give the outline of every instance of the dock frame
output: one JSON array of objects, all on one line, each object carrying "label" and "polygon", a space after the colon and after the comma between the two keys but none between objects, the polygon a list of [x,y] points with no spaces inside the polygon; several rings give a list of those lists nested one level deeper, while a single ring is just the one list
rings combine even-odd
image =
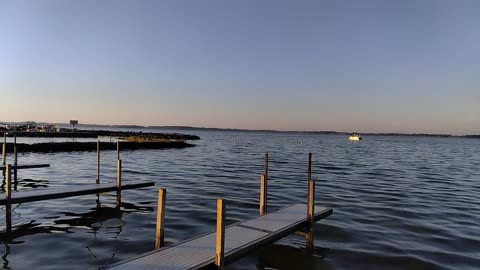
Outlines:
[{"label": "dock frame", "polygon": [[[13,170],[13,177],[15,182],[17,182],[18,176],[18,170],[26,169],[30,169],[45,168],[50,167],[50,164],[38,164],[22,165],[18,165],[18,157],[17,140],[16,133],[14,133],[14,159],[12,168]],[[0,170],[1,170],[3,175],[5,176],[6,166],[7,161],[6,157],[7,157],[6,153],[7,147],[7,132],[4,132],[4,138],[2,146],[2,165],[0,166]]]},{"label": "dock frame", "polygon": [[[100,183],[100,142],[98,142],[97,153],[97,176],[95,184],[82,184],[75,187],[50,189],[44,190],[37,190],[21,192],[16,192],[14,197],[12,194],[12,172],[15,172],[15,183],[16,181],[16,170],[23,168],[24,169],[28,168],[49,167],[49,164],[14,166],[7,164],[1,167],[5,174],[5,194],[0,196],[0,205],[6,205],[6,221],[7,233],[11,233],[11,205],[16,204],[46,200],[65,198],[93,194],[97,194],[97,206],[99,203],[99,194],[102,193],[116,191],[116,204],[119,209],[121,205],[121,191],[131,189],[154,186],[156,182],[150,181],[128,181],[122,184],[122,161],[117,159],[117,166],[116,183]],[[117,148],[117,157],[118,159],[120,154],[119,148]]]},{"label": "dock frame", "polygon": [[[120,262],[112,265],[107,269],[118,270],[139,269],[160,270],[173,269],[177,270],[186,269],[212,269],[212,267],[223,269],[225,264],[236,260],[249,253],[298,231],[305,228],[308,232],[301,234],[306,236],[306,250],[313,251],[313,223],[333,214],[333,209],[315,206],[315,183],[311,177],[311,157],[309,153],[307,191],[307,204],[297,204],[272,212],[266,213],[266,176],[264,172],[261,177],[260,208],[260,216],[247,221],[236,223],[225,227],[225,218],[226,200],[221,198],[217,200],[217,224],[216,232],[204,234],[167,247],[162,247],[164,237],[163,232],[165,209],[166,189],[160,189],[158,200],[156,239],[156,250]],[[265,164],[265,172],[269,169]]]}]

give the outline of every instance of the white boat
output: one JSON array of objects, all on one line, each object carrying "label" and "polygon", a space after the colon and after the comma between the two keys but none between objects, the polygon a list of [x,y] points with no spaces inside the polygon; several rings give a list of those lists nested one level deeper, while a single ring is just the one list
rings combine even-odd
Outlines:
[{"label": "white boat", "polygon": [[361,136],[357,133],[353,133],[349,138],[350,141],[357,141],[362,140]]}]

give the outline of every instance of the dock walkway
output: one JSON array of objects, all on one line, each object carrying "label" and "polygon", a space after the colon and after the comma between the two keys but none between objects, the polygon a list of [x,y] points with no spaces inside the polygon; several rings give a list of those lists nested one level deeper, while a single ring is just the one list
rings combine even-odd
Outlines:
[{"label": "dock walkway", "polygon": [[[60,188],[20,192],[12,193],[12,196],[10,200],[11,204],[15,204],[29,202],[45,200],[64,198],[85,195],[101,193],[106,192],[117,191],[117,183],[104,183],[102,184],[86,184],[73,187]],[[154,186],[155,183],[151,181],[128,181],[122,183],[121,190],[134,189],[143,187]],[[7,201],[6,194],[2,194],[0,197],[0,205],[6,205]]]},{"label": "dock walkway", "polygon": [[[295,204],[295,205],[267,214],[251,220],[230,225],[225,228],[225,249],[224,258],[226,263],[235,260],[249,252],[269,243],[276,241],[290,234],[308,226],[306,216],[307,208],[307,204]],[[166,270],[199,269],[214,265],[216,253],[216,233],[210,233],[168,247],[153,251],[119,263],[107,269],[120,270],[134,269],[139,270],[152,270],[159,269]],[[315,206],[314,222],[320,220],[329,216],[333,213],[332,209]]]},{"label": "dock walkway", "polygon": [[[12,166],[12,169],[18,169],[16,170],[27,169],[43,168],[47,168],[50,167],[50,164],[31,164],[29,165],[22,165]],[[6,167],[7,166],[0,166],[0,170],[5,171]]]}]

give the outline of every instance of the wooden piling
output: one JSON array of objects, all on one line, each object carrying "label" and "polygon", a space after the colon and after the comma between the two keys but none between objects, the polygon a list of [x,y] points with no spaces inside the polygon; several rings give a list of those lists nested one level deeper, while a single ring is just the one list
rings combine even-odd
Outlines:
[{"label": "wooden piling", "polygon": [[121,141],[117,140],[117,160],[121,159],[120,158],[120,142]]},{"label": "wooden piling", "polygon": [[311,167],[312,159],[312,153],[309,153],[308,156],[307,174],[308,175],[307,177],[308,181],[311,181],[312,179],[311,175],[312,173]]},{"label": "wooden piling", "polygon": [[308,180],[308,185],[307,212],[307,229],[306,242],[306,246],[307,250],[312,251],[314,246],[313,231],[314,226],[315,200],[315,181],[311,180],[309,182]]},{"label": "wooden piling", "polygon": [[121,184],[122,166],[122,162],[119,158],[117,161],[117,182],[116,180],[117,188],[117,194],[116,203],[118,208],[120,207],[121,201]]},{"label": "wooden piling", "polygon": [[260,215],[263,215],[267,213],[267,178],[263,173],[261,176],[260,197]]},{"label": "wooden piling", "polygon": [[[97,137],[97,173],[96,184],[100,184],[100,142]],[[100,194],[97,194],[97,198],[96,202],[97,208],[99,208],[101,207],[100,198]]]},{"label": "wooden piling", "polygon": [[99,184],[100,182],[100,142],[98,139],[97,144],[97,176],[96,183]]},{"label": "wooden piling", "polygon": [[264,157],[264,174],[266,179],[268,180],[268,170],[269,156],[268,152],[265,152]]},{"label": "wooden piling", "polygon": [[156,227],[156,235],[155,248],[158,249],[164,246],[164,221],[165,217],[166,195],[166,189],[161,188],[163,189],[159,189],[158,194],[157,214]]},{"label": "wooden piling", "polygon": [[217,216],[216,239],[216,249],[215,264],[218,268],[219,269],[223,269],[224,267],[224,255],[225,233],[225,221],[224,223],[225,215],[225,211],[226,201],[223,199],[219,198],[218,200],[217,198]]},{"label": "wooden piling", "polygon": [[8,133],[4,132],[4,138],[2,148],[2,165],[5,166],[6,164],[6,152],[7,138],[7,134]]},{"label": "wooden piling", "polygon": [[306,247],[308,251],[312,251],[314,246],[313,237],[314,212],[314,208],[315,200],[314,202],[315,192],[315,183],[312,178],[312,153],[308,153],[307,176],[307,224],[306,243]]},{"label": "wooden piling", "polygon": [[[7,134],[8,133],[4,132],[4,136],[2,148],[2,165],[5,166],[6,164],[6,147],[7,143],[6,142],[7,138]],[[5,176],[5,171],[3,171],[3,175]]]},{"label": "wooden piling", "polygon": [[18,179],[17,176],[18,157],[17,144],[17,140],[16,133],[14,133],[14,166],[13,170],[14,174],[14,179],[15,183],[16,183]]},{"label": "wooden piling", "polygon": [[6,228],[8,233],[11,232],[11,193],[12,187],[11,174],[12,168],[11,164],[7,164],[5,172],[6,174]]}]

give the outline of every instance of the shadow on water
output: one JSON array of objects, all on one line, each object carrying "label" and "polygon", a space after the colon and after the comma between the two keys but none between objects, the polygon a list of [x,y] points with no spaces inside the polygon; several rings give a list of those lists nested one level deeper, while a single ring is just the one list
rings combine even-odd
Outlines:
[{"label": "shadow on water", "polygon": [[[330,254],[330,249],[320,247],[316,246],[313,251],[309,252],[304,246],[294,246],[277,243],[270,244],[255,252],[254,253],[255,260],[249,261],[252,266],[254,265],[257,270],[275,269],[280,270],[287,270],[296,269],[300,270],[321,269],[329,270],[334,268],[326,258]],[[248,269],[244,267],[249,257],[245,257],[234,264],[228,266],[226,269]]]},{"label": "shadow on water", "polygon": [[[12,188],[14,191],[18,191],[20,186],[21,189],[22,188],[30,189],[41,188],[45,188],[49,187],[50,182],[46,180],[34,179],[24,178],[26,179],[20,179],[16,181],[13,182]],[[0,190],[5,193],[6,184],[6,180],[3,176],[2,181],[2,182],[0,186]]]},{"label": "shadow on water", "polygon": [[[154,211],[154,207],[138,206],[131,203],[123,202],[121,204],[121,208],[104,206],[97,203],[97,206],[90,211],[83,213],[61,212],[59,213],[68,218],[54,220],[54,223],[58,225],[68,225],[68,227],[64,226],[43,226],[33,220],[26,224],[14,225],[12,228],[12,232],[8,233],[5,231],[0,232],[0,243],[6,243],[11,242],[15,239],[30,235],[59,232],[69,233],[72,228],[79,227],[87,227],[97,231],[103,228],[102,223],[114,219],[122,220],[123,213],[140,212],[149,213]],[[117,226],[120,234],[124,223],[123,221],[120,226]],[[110,224],[108,228],[112,228]]]},{"label": "shadow on water", "polygon": [[[87,228],[91,229],[96,238],[97,233],[103,229],[114,230],[115,232],[113,239],[118,239],[122,232],[125,222],[123,219],[123,214],[132,212],[141,213],[149,213],[154,211],[154,207],[141,206],[126,202],[122,202],[120,207],[115,207],[103,206],[100,202],[100,197],[97,197],[97,201],[96,207],[87,212],[82,213],[64,212],[60,212],[64,218],[54,220],[54,226],[44,226],[34,220],[24,224],[14,225],[11,232],[4,231],[0,232],[0,243],[4,245],[4,252],[1,257],[2,261],[2,269],[10,269],[8,257],[11,251],[11,245],[21,244],[25,242],[17,239],[31,235],[61,233],[73,233],[73,228]],[[121,221],[113,225],[107,222],[113,220]],[[96,257],[91,248],[87,247],[92,256]],[[14,212],[15,208],[11,210]]]},{"label": "shadow on water", "polygon": [[10,253],[10,247],[7,242],[6,244],[5,242],[5,250],[3,255],[2,253],[2,269],[10,269],[9,266],[8,256]]},{"label": "shadow on water", "polygon": [[309,252],[305,249],[301,249],[286,245],[274,244],[268,246],[261,251],[256,262],[256,270],[272,269],[271,268],[280,270],[295,269],[333,269],[324,258],[328,253],[328,249],[317,247],[311,252]]},{"label": "shadow on water", "polygon": [[[102,206],[97,202],[97,207],[91,211],[79,214],[70,212],[60,212],[67,217],[73,217],[75,218],[63,219],[54,221],[55,224],[63,225],[67,225],[70,227],[87,227],[92,229],[94,234],[98,231],[105,227],[104,226],[103,223],[110,220],[115,219],[122,221],[120,226],[117,226],[118,230],[118,236],[120,235],[123,227],[125,223],[122,219],[123,213],[129,213],[134,212],[139,213],[143,212],[148,213],[155,211],[153,207],[138,206],[134,204],[125,202],[121,202],[121,208],[116,207],[112,207]],[[107,228],[112,228],[110,224]]]}]

